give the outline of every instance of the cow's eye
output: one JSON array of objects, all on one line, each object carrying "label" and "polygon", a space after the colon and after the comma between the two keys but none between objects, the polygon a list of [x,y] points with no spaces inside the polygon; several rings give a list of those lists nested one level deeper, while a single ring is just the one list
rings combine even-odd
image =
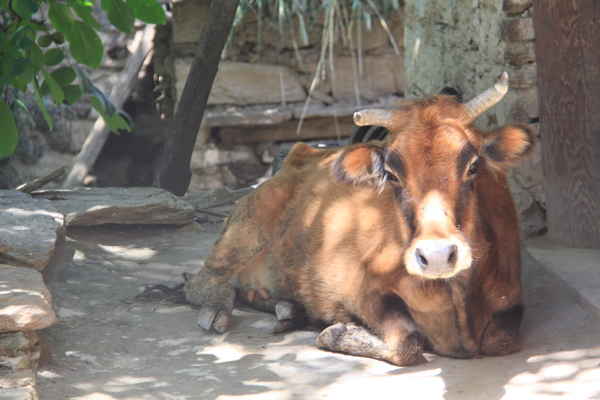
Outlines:
[{"label": "cow's eye", "polygon": [[478,170],[479,162],[478,160],[474,162],[470,165],[468,172],[468,176],[472,176],[476,174]]},{"label": "cow's eye", "polygon": [[398,180],[398,178],[392,173],[386,170],[384,173],[385,175],[385,180],[388,181],[393,182],[397,182]]}]

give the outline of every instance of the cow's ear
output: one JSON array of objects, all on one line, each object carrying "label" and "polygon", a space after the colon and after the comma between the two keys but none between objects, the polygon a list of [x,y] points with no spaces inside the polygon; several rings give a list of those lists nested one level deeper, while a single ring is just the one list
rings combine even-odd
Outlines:
[{"label": "cow's ear", "polygon": [[533,151],[535,140],[535,136],[531,127],[525,124],[511,124],[497,130],[485,133],[482,150],[482,155],[486,165],[493,172],[499,172],[506,173],[508,169],[514,166],[523,159],[529,156]]},{"label": "cow's ear", "polygon": [[376,188],[380,188],[385,182],[385,175],[383,149],[379,146],[368,144],[357,144],[344,148],[334,161],[331,168],[331,174],[336,182],[344,184],[351,184]]}]

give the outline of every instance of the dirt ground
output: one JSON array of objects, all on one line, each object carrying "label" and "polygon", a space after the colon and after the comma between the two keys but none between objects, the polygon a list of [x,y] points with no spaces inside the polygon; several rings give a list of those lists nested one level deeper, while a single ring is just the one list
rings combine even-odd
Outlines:
[{"label": "dirt ground", "polygon": [[523,344],[520,352],[506,357],[483,357],[470,360],[457,360],[426,354],[427,363],[414,367],[401,368],[381,361],[322,351],[314,346],[318,331],[310,329],[274,335],[270,332],[275,316],[243,307],[236,309],[227,333],[222,335],[205,331],[196,325],[197,310],[186,307],[169,308],[152,303],[130,305],[122,301],[136,297],[147,284],[178,283],[182,272],[197,272],[218,235],[219,224],[210,222],[177,228],[145,227],[108,227],[71,229],[58,255],[44,273],[59,319],[58,323],[44,331],[47,350],[38,375],[38,390],[43,400],[74,399],[98,400],[127,399],[360,399],[555,399],[600,399],[600,321],[569,298],[552,278],[528,255],[524,254],[524,282],[527,310],[522,327]]}]

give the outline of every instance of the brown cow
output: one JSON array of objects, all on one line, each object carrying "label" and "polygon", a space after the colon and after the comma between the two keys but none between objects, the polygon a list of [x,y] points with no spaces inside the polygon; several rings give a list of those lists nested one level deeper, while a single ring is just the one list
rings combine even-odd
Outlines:
[{"label": "brown cow", "polygon": [[[397,365],[410,365],[420,361],[424,350],[456,358],[470,358],[479,355],[503,355],[516,351],[519,325],[524,311],[520,279],[520,245],[518,220],[505,175],[508,169],[532,152],[534,137],[528,125],[514,124],[489,132],[480,132],[471,127],[471,121],[501,99],[508,88],[508,78],[504,73],[498,84],[467,104],[460,104],[452,97],[439,95],[427,100],[402,102],[397,110],[366,110],[354,114],[356,124],[384,126],[391,132],[385,142],[353,145],[335,150],[317,150],[301,143],[293,147],[280,172],[241,200],[228,218],[222,232],[202,270],[184,286],[188,301],[202,306],[198,324],[223,332],[231,315],[235,291],[228,281],[237,274],[242,297],[259,309],[273,310],[280,299],[297,304],[313,322],[327,326],[316,343],[326,349],[386,360]],[[303,319],[285,312],[277,312],[283,329],[292,325],[284,322]]]}]

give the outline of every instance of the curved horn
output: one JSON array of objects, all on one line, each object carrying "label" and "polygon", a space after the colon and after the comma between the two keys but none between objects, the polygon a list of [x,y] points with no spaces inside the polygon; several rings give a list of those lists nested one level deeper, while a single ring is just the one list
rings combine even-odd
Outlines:
[{"label": "curved horn", "polygon": [[471,122],[480,115],[489,109],[501,100],[508,90],[508,75],[504,71],[500,79],[495,85],[467,103],[464,106],[470,116]]},{"label": "curved horn", "polygon": [[366,126],[370,125],[379,126],[387,128],[391,127],[393,117],[394,113],[390,110],[378,109],[368,109],[356,112],[355,111],[353,118],[355,124],[359,126]]}]

